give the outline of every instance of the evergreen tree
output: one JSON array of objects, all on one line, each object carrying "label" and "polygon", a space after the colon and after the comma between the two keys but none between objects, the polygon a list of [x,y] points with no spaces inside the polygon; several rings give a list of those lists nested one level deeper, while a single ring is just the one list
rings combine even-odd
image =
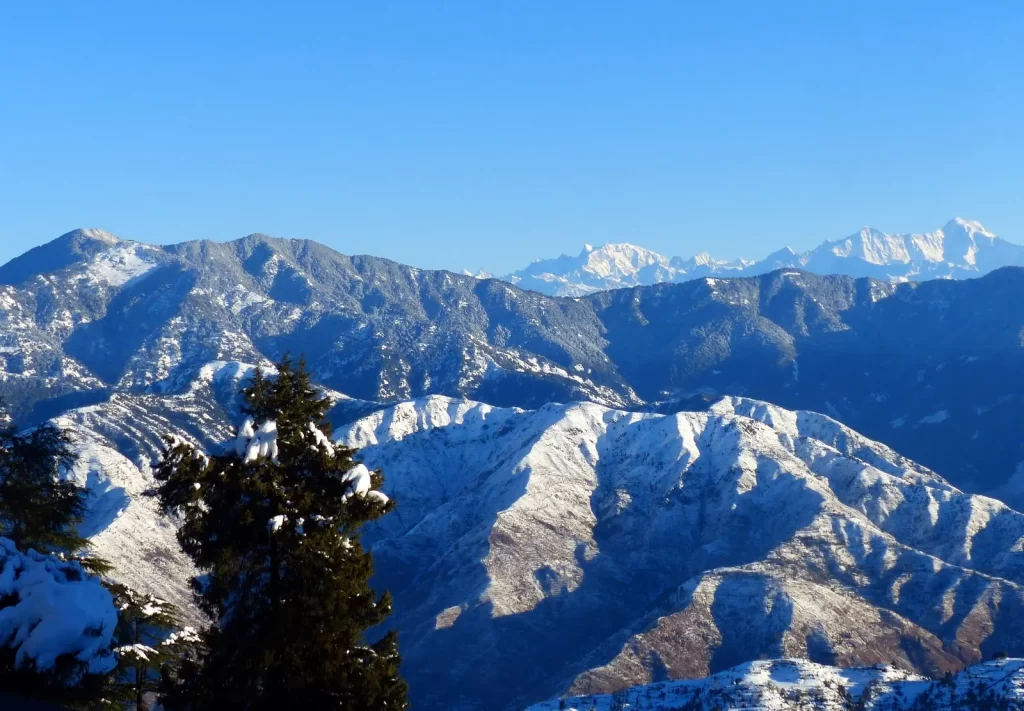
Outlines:
[{"label": "evergreen tree", "polygon": [[[99,579],[86,571],[78,560],[66,560],[34,551],[20,552],[9,539],[0,540],[0,566],[3,570],[3,593],[0,597],[0,617],[3,623],[0,633],[0,690],[23,698],[60,704],[61,708],[94,709],[101,706],[108,674],[116,665],[112,643],[115,611],[112,600]],[[75,613],[72,620],[68,614],[68,604]]]},{"label": "evergreen tree", "polygon": [[120,584],[110,584],[109,588],[114,594],[119,614],[115,650],[119,660],[118,668],[112,676],[105,697],[109,706],[119,709],[147,709],[145,698],[147,694],[168,692],[175,686],[180,670],[196,658],[200,639],[194,629],[180,626],[177,609],[170,603]]},{"label": "evergreen tree", "polygon": [[[26,555],[31,550],[52,560],[47,566],[55,577],[72,582],[87,580],[89,573],[104,573],[110,566],[101,559],[84,556],[89,542],[80,535],[77,528],[87,509],[86,492],[73,481],[64,477],[76,461],[71,434],[51,423],[21,431],[0,403],[0,536],[12,542],[17,550]],[[71,708],[96,708],[103,694],[106,675],[89,669],[79,660],[70,657],[58,659],[52,668],[36,669],[34,665],[19,662],[12,646],[5,646],[0,651],[0,686],[32,698],[57,701]],[[17,595],[0,598],[0,607],[6,608],[17,603]]]},{"label": "evergreen tree", "polygon": [[70,434],[49,422],[26,432],[20,432],[11,424],[0,429],[0,535],[11,539],[20,550],[34,549],[41,553],[73,555],[87,547],[87,541],[79,535],[77,528],[86,510],[85,492],[73,482],[61,476],[62,472],[70,469],[76,458]]},{"label": "evergreen tree", "polygon": [[302,360],[296,365],[286,358],[278,365],[276,378],[268,378],[258,369],[244,394],[246,419],[240,429],[234,452],[208,458],[182,442],[170,442],[157,472],[162,508],[180,518],[179,541],[205,575],[192,581],[201,605],[217,621],[204,637],[206,652],[194,678],[185,684],[183,695],[194,708],[303,708],[364,710],[399,709],[406,707],[406,685],[398,676],[399,659],[394,632],[368,642],[366,632],[384,621],[392,608],[389,594],[377,596],[368,584],[373,563],[358,541],[361,527],[391,510],[394,504],[379,491],[383,476],[353,461],[354,451],[330,443],[331,428],[325,417],[330,401],[319,397]]}]

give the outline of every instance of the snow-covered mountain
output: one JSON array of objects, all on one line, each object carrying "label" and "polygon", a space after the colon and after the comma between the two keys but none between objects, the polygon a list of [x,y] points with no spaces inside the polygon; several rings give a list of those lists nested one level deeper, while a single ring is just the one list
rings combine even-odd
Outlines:
[{"label": "snow-covered mountain", "polygon": [[523,288],[560,296],[579,296],[603,290],[668,282],[679,282],[711,276],[746,276],[763,274],[782,268],[796,268],[820,274],[839,274],[896,281],[975,277],[1004,266],[1024,266],[1024,246],[1000,239],[977,222],[956,218],[935,232],[889,235],[868,226],[846,238],[827,242],[807,252],[798,253],[786,247],[759,261],[744,260],[722,261],[703,253],[689,259],[666,257],[629,243],[607,244],[595,249],[588,244],[578,256],[539,260],[502,278]]},{"label": "snow-covered mountain", "polygon": [[754,278],[717,278],[597,293],[577,299],[552,298],[499,281],[411,268],[373,257],[347,257],[316,243],[254,235],[228,243],[194,242],[158,248],[90,230],[73,232],[0,266],[0,395],[22,421],[39,421],[88,404],[147,403],[152,396],[184,392],[211,362],[267,363],[288,352],[305,355],[318,382],[350,397],[351,412],[365,412],[363,401],[388,403],[433,394],[466,397],[503,406],[538,407],[547,402],[587,400],[622,409],[673,410],[704,407],[720,395],[746,395],[792,408],[825,412],[934,469],[967,491],[995,493],[1024,505],[1024,446],[1015,415],[1023,400],[1024,269],[1001,269],[980,279],[898,284],[785,269]]},{"label": "snow-covered mountain", "polygon": [[[383,584],[393,588],[407,669],[421,708],[497,708],[521,706],[566,691],[589,694],[667,678],[703,676],[757,656],[798,656],[838,665],[882,662],[938,673],[1003,649],[1018,654],[1024,625],[1023,517],[996,501],[959,490],[1017,492],[1024,453],[1017,414],[1024,397],[1024,269],[1001,269],[980,279],[899,284],[786,269],[755,278],[717,278],[599,293],[577,299],[553,298],[493,280],[415,269],[372,257],[346,257],[315,243],[255,236],[224,244],[198,242],[157,248],[95,231],[76,231],[0,267],[0,392],[23,422],[57,417],[75,432],[83,457],[74,474],[93,492],[87,531],[120,576],[140,588],[186,606],[189,566],[146,492],[154,483],[148,466],[166,433],[189,439],[209,452],[233,436],[239,389],[251,368],[289,352],[306,354],[315,377],[339,402],[331,417],[372,466],[383,466],[400,508],[370,533]],[[794,409],[823,411],[933,468],[946,479],[822,415]],[[725,394],[779,402],[788,410]]]},{"label": "snow-covered mountain", "polygon": [[554,259],[538,260],[527,267],[502,278],[523,288],[557,296],[579,296],[603,290],[668,282],[680,282],[716,274],[739,274],[754,263],[745,260],[727,261],[715,260],[705,252],[685,260],[678,257],[670,258],[628,243],[604,244],[596,249],[588,243],[577,257],[563,255]]},{"label": "snow-covered mountain", "polygon": [[[841,666],[887,663],[908,671],[937,675],[1002,651],[1024,655],[1024,516],[992,499],[964,494],[936,474],[821,414],[794,412],[744,398],[722,398],[705,412],[637,413],[586,403],[523,410],[436,396],[384,407],[342,400],[331,417],[340,424],[360,409],[373,410],[336,429],[336,436],[386,475],[385,489],[399,507],[366,531],[378,572],[375,584],[392,590],[404,664],[418,709],[513,709],[566,692],[589,695],[667,679],[701,677],[756,658],[799,657]],[[97,554],[114,562],[115,576],[187,608],[190,567],[175,543],[173,525],[159,515],[146,491],[154,485],[149,465],[166,433],[188,439],[210,452],[232,443],[238,391],[252,367],[237,363],[212,363],[174,392],[115,395],[109,402],[71,409],[60,420],[75,432],[83,456],[76,473],[93,494],[87,526]]]},{"label": "snow-covered mountain", "polygon": [[1024,709],[1024,660],[996,660],[973,666],[944,680],[929,679],[888,666],[840,669],[797,659],[750,662],[701,680],[656,683],[621,691],[615,694],[556,699],[529,707],[528,711],[712,711],[724,709],[743,709],[749,711],[783,711],[791,708],[809,711],[902,711],[910,709],[941,711],[951,710]]},{"label": "snow-covered mountain", "polygon": [[906,670],[940,675],[1003,650],[1024,654],[1024,516],[992,499],[964,494],[930,471],[820,414],[788,411],[756,401],[726,397],[705,413],[646,414],[618,411],[594,404],[552,405],[532,411],[499,408],[435,396],[382,410],[341,429],[337,436],[386,473],[385,491],[399,502],[395,514],[380,521],[369,534],[381,584],[392,590],[406,673],[418,709],[513,709],[566,691],[576,694],[604,693],[665,679],[701,677],[758,658],[800,657],[841,667],[885,663]]}]

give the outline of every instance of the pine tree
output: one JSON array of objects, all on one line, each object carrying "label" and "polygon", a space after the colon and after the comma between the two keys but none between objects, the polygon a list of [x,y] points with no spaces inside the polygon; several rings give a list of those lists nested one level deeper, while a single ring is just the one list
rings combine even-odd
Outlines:
[{"label": "pine tree", "polygon": [[86,510],[84,491],[73,482],[61,476],[62,472],[71,469],[76,458],[70,433],[49,422],[26,432],[19,432],[13,424],[0,429],[0,534],[12,540],[20,550],[34,549],[41,553],[73,555],[87,547],[87,541],[79,535],[77,528]]},{"label": "pine tree", "polygon": [[121,709],[147,709],[144,698],[149,693],[165,692],[174,687],[181,669],[197,657],[200,638],[194,629],[181,626],[176,608],[170,603],[120,584],[112,584],[108,586],[115,597],[115,604],[119,611],[115,651],[119,659],[119,664],[104,695],[110,707]]},{"label": "pine tree", "polygon": [[[101,574],[110,568],[102,559],[87,556],[88,541],[80,535],[77,528],[87,509],[86,492],[65,476],[77,460],[70,433],[51,423],[26,430],[19,429],[0,403],[0,491],[0,537],[7,538],[23,555],[32,550],[50,560],[46,567],[56,576],[73,582],[88,579],[89,573]],[[57,701],[71,708],[95,708],[100,702],[106,680],[105,673],[95,672],[75,658],[60,658],[52,668],[38,670],[31,664],[19,663],[11,645],[0,648],[0,686],[32,698]],[[0,598],[0,607],[5,608],[18,602],[17,596]]]},{"label": "pine tree", "polygon": [[205,575],[192,581],[201,605],[217,621],[204,637],[206,651],[195,679],[185,687],[193,708],[302,708],[367,710],[406,708],[406,686],[398,675],[399,658],[394,632],[368,642],[367,631],[381,624],[391,611],[390,595],[376,595],[369,585],[373,562],[358,542],[360,527],[392,510],[394,505],[380,490],[382,475],[354,462],[355,451],[330,443],[331,428],[325,417],[330,401],[319,397],[302,360],[296,365],[286,358],[278,365],[276,378],[268,378],[258,369],[244,394],[246,419],[240,429],[234,452],[208,458],[182,442],[170,442],[157,472],[162,508],[180,518],[179,541]]}]

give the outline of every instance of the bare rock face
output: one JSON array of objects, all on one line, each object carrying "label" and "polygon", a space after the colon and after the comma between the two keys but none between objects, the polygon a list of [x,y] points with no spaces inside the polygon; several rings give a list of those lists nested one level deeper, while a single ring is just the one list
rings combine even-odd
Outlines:
[{"label": "bare rock face", "polygon": [[820,414],[788,411],[755,401],[728,397],[704,413],[632,414],[592,404],[552,405],[530,412],[432,396],[373,413],[338,432],[341,441],[360,448],[367,464],[387,472],[386,490],[400,505],[370,533],[380,585],[392,589],[407,675],[419,708],[513,709],[558,693],[605,693],[657,680],[702,677],[757,658],[802,657],[832,665],[889,664],[908,671],[937,675],[982,660],[998,649],[1024,655],[1024,516],[991,499],[964,494],[930,471]]}]

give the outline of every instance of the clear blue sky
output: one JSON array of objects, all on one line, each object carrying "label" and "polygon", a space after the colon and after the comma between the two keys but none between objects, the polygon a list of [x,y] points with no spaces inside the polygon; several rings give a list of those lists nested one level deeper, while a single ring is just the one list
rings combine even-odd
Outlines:
[{"label": "clear blue sky", "polygon": [[102,227],[124,237],[159,243],[201,238],[230,239],[252,232],[316,239],[347,253],[371,253],[426,267],[512,269],[540,256],[576,253],[584,242],[633,241],[665,253],[759,257],[784,243],[802,249],[870,224],[886,231],[933,230],[955,215],[976,219],[1012,241],[1024,242],[1024,2],[549,2],[161,2],[12,2],[0,3],[0,262],[78,226]]}]

